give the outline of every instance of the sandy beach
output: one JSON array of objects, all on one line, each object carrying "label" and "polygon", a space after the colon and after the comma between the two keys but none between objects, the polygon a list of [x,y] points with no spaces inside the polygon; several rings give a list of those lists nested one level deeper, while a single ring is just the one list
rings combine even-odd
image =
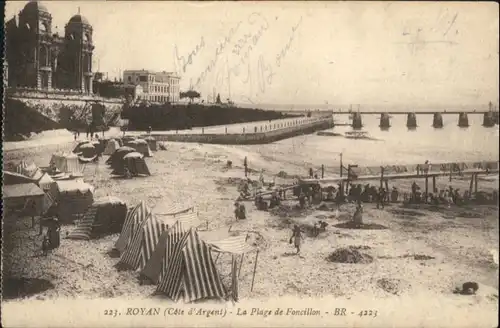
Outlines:
[{"label": "sandy beach", "polygon": [[[201,219],[207,223],[210,230],[226,229],[257,232],[261,237],[254,242],[260,249],[254,291],[250,292],[254,260],[251,255],[245,259],[241,272],[240,297],[245,300],[283,296],[313,297],[328,296],[347,298],[363,296],[378,299],[407,298],[417,294],[441,299],[446,302],[461,304],[467,296],[470,306],[497,311],[498,293],[498,214],[496,206],[469,206],[434,209],[416,208],[405,208],[400,204],[390,204],[383,210],[377,210],[375,204],[365,204],[364,222],[380,225],[381,229],[366,230],[341,228],[342,222],[349,221],[354,211],[354,205],[342,205],[339,211],[334,210],[333,205],[301,211],[292,208],[297,204],[296,200],[286,201],[280,211],[259,212],[252,202],[245,202],[248,220],[235,222],[232,205],[238,196],[237,186],[243,176],[243,158],[247,156],[252,170],[259,171],[265,169],[266,180],[270,182],[279,171],[291,174],[304,174],[303,158],[297,152],[295,157],[269,153],[264,155],[259,147],[239,147],[216,145],[169,143],[167,151],[159,151],[146,160],[153,176],[126,180],[110,178],[110,169],[103,163],[86,165],[84,179],[96,187],[95,198],[110,195],[117,196],[132,206],[143,200],[157,213],[161,213],[162,207],[176,201],[195,205]],[[114,235],[88,242],[62,239],[62,245],[47,258],[35,256],[37,245],[36,232],[27,228],[29,219],[25,222],[18,222],[20,228],[12,238],[32,243],[28,248],[25,243],[18,242],[13,253],[22,258],[14,270],[18,275],[48,279],[54,287],[26,299],[48,300],[63,297],[75,298],[120,297],[149,298],[156,287],[139,285],[136,274],[129,271],[118,272],[113,266],[118,260],[107,255],[119,235]],[[21,160],[33,161],[39,166],[47,166],[53,150],[73,149],[74,142],[4,152],[4,164]],[[369,260],[357,264],[333,263],[327,259],[337,248],[355,246]],[[293,247],[288,242],[293,224],[298,224],[306,228],[305,240],[300,256],[295,255]],[[477,281],[480,287],[477,295],[465,296],[453,294],[451,290],[467,281]],[[230,282],[230,258],[221,258],[217,263],[224,281]],[[330,225],[316,238],[306,232],[320,218]],[[453,179],[451,185],[465,191],[470,181]],[[481,190],[490,190],[496,187],[497,181],[481,181]],[[402,190],[409,190],[409,182],[398,182],[397,186]],[[69,225],[62,228],[63,236],[75,226]],[[234,162],[231,170],[225,166],[228,160]],[[252,173],[251,178],[258,179],[257,173]]]}]

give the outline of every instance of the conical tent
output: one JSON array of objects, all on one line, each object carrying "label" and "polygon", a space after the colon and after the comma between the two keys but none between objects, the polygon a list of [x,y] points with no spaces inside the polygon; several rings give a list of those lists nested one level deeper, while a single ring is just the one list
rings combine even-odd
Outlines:
[{"label": "conical tent", "polygon": [[227,293],[211,255],[210,248],[199,236],[195,229],[190,229],[189,232],[185,233],[173,248],[172,253],[167,263],[165,272],[158,284],[157,291],[163,293],[174,301],[179,301],[184,295],[184,301],[190,302],[202,299],[224,299]]},{"label": "conical tent", "polygon": [[180,240],[185,233],[187,233],[181,222],[177,222],[161,235],[155,250],[146,264],[140,273],[144,277],[146,277],[155,284],[162,280],[164,276],[168,262],[171,257],[175,246]]},{"label": "conical tent", "polygon": [[118,264],[119,266],[126,267],[136,270],[142,270],[152,255],[162,233],[167,230],[167,225],[153,216],[142,222],[140,226],[134,234],[131,242],[122,255]]},{"label": "conical tent", "polygon": [[181,234],[186,232],[192,228],[196,229],[201,223],[197,215],[193,210],[189,212],[184,212],[177,215],[172,215],[167,218],[163,218],[163,222],[165,222],[168,230],[161,235],[155,250],[141,272],[141,275],[148,278],[155,283],[160,280],[164,272],[169,258],[172,253],[173,246],[180,240]]},{"label": "conical tent", "polygon": [[105,198],[97,200],[86,212],[82,220],[78,223],[76,228],[69,234],[68,239],[74,239],[87,240],[99,238],[99,237],[119,232],[123,226],[127,212],[127,207],[125,202],[115,197],[105,197]]},{"label": "conical tent", "polygon": [[146,203],[142,201],[132,209],[128,211],[121,233],[115,245],[115,249],[122,253],[127,249],[131,242],[135,233],[139,228],[144,221],[152,218],[152,214],[151,209],[145,204]]}]

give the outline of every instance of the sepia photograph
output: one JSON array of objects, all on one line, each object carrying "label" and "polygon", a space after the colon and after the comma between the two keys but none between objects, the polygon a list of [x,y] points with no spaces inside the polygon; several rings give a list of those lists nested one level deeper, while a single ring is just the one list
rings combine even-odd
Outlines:
[{"label": "sepia photograph", "polygon": [[2,327],[498,327],[499,255],[499,5],[493,2],[289,1],[6,1],[4,11],[2,182]]}]

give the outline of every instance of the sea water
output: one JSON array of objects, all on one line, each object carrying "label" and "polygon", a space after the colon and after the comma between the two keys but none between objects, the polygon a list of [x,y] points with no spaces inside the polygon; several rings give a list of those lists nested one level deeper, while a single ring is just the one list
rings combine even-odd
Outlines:
[{"label": "sea water", "polygon": [[[458,114],[443,114],[443,128],[439,129],[432,128],[433,114],[423,114],[417,115],[417,121],[418,127],[414,130],[409,130],[406,126],[406,115],[400,114],[391,116],[391,128],[387,131],[382,131],[379,127],[379,115],[362,115],[363,123],[363,130],[368,132],[369,136],[378,140],[349,139],[331,136],[319,136],[315,134],[296,137],[265,145],[259,145],[257,152],[277,161],[286,161],[291,164],[302,165],[307,164],[316,167],[322,165],[331,166],[338,166],[341,152],[344,163],[355,164],[362,166],[401,164],[414,164],[423,163],[428,159],[431,163],[456,162],[499,161],[499,147],[498,126],[487,128],[482,126],[483,114],[468,114],[469,128],[458,128]],[[353,130],[348,126],[337,126],[331,130],[340,133]],[[334,115],[335,121],[348,122],[348,115]]]}]

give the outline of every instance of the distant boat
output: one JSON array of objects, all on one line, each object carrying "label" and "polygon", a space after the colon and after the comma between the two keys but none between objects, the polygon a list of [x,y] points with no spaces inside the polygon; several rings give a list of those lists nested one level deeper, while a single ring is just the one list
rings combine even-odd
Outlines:
[{"label": "distant boat", "polygon": [[366,131],[349,131],[344,133],[344,137],[350,139],[372,139],[368,134],[368,132]]}]

